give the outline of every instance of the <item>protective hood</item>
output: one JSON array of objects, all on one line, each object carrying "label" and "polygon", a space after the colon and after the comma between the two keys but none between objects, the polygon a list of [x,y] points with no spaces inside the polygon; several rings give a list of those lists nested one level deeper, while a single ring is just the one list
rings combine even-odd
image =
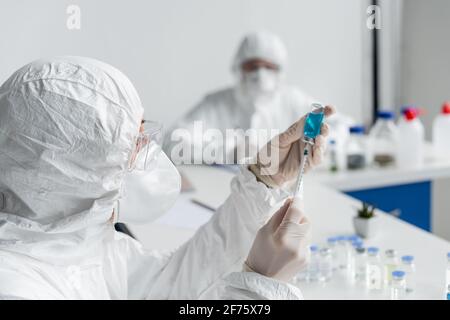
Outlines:
[{"label": "protective hood", "polygon": [[13,74],[0,88],[0,199],[0,245],[36,242],[56,235],[71,234],[76,241],[87,237],[88,231],[105,225],[111,217],[114,205],[119,196],[122,182],[143,114],[143,110],[138,94],[129,79],[118,70],[104,63],[92,59],[77,57],[62,57],[49,60],[40,60],[30,63]]},{"label": "protective hood", "polygon": [[[284,44],[278,36],[268,32],[255,32],[247,35],[243,38],[235,55],[232,66],[232,70],[237,84],[234,90],[234,95],[240,107],[247,110],[252,110],[252,112],[262,109],[272,108],[279,98],[279,89],[284,78],[284,73],[287,63],[287,50]],[[242,74],[241,66],[244,62],[257,58],[270,62],[279,66],[279,71],[268,77],[270,72],[264,70],[265,77],[260,76],[261,71],[250,74]]]},{"label": "protective hood", "polygon": [[235,55],[232,65],[233,72],[240,75],[240,67],[242,63],[248,60],[257,58],[262,59],[275,64],[279,66],[281,71],[286,68],[287,60],[287,50],[284,44],[280,38],[272,33],[260,31],[248,34],[242,40]]}]

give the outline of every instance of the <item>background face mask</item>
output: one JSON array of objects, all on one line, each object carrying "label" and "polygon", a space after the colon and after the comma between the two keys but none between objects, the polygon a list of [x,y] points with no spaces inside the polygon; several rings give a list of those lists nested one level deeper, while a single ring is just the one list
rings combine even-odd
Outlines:
[{"label": "background face mask", "polygon": [[277,71],[271,70],[264,68],[260,68],[256,70],[249,72],[245,72],[243,75],[243,85],[245,90],[251,97],[256,98],[260,96],[269,95],[273,93],[278,89],[279,83],[279,75]]},{"label": "background face mask", "polygon": [[142,171],[136,170],[126,173],[122,187],[123,193],[122,197],[119,201],[118,214],[118,221],[126,223],[145,223],[153,221],[169,210],[175,202],[180,192],[181,186],[181,179],[177,170],[165,153],[161,151],[155,160],[154,169]]}]

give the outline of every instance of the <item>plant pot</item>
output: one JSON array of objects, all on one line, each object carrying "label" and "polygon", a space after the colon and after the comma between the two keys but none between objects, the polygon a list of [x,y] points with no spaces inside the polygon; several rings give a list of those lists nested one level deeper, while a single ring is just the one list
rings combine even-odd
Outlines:
[{"label": "plant pot", "polygon": [[377,234],[379,229],[380,219],[376,216],[375,216],[371,218],[361,218],[357,216],[353,218],[353,223],[356,234],[364,238],[371,238]]}]

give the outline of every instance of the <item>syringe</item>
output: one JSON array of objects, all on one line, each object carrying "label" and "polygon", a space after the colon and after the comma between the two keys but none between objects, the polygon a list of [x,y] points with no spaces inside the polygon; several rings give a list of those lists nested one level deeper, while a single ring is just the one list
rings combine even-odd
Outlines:
[{"label": "syringe", "polygon": [[312,103],[312,111],[308,115],[305,121],[303,136],[303,141],[305,144],[300,166],[300,170],[297,179],[296,188],[294,193],[294,197],[303,197],[303,178],[306,165],[309,156],[309,152],[308,148],[314,145],[314,140],[320,132],[321,127],[324,117],[324,108],[321,104],[317,103]]},{"label": "syringe", "polygon": [[303,193],[303,177],[307,160],[309,154],[308,149],[308,144],[306,144],[305,147],[302,158],[300,166],[300,170],[297,179],[296,188],[294,194],[294,198],[301,197],[302,197]]}]

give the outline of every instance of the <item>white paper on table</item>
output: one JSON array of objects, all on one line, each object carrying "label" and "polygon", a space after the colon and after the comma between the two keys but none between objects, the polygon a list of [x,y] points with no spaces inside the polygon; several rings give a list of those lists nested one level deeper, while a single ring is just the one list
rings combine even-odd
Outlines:
[{"label": "white paper on table", "polygon": [[191,201],[191,197],[188,192],[187,194],[181,194],[172,208],[165,214],[159,218],[153,223],[160,224],[177,227],[192,229],[196,229],[207,222],[212,216],[214,212],[199,205]]}]

